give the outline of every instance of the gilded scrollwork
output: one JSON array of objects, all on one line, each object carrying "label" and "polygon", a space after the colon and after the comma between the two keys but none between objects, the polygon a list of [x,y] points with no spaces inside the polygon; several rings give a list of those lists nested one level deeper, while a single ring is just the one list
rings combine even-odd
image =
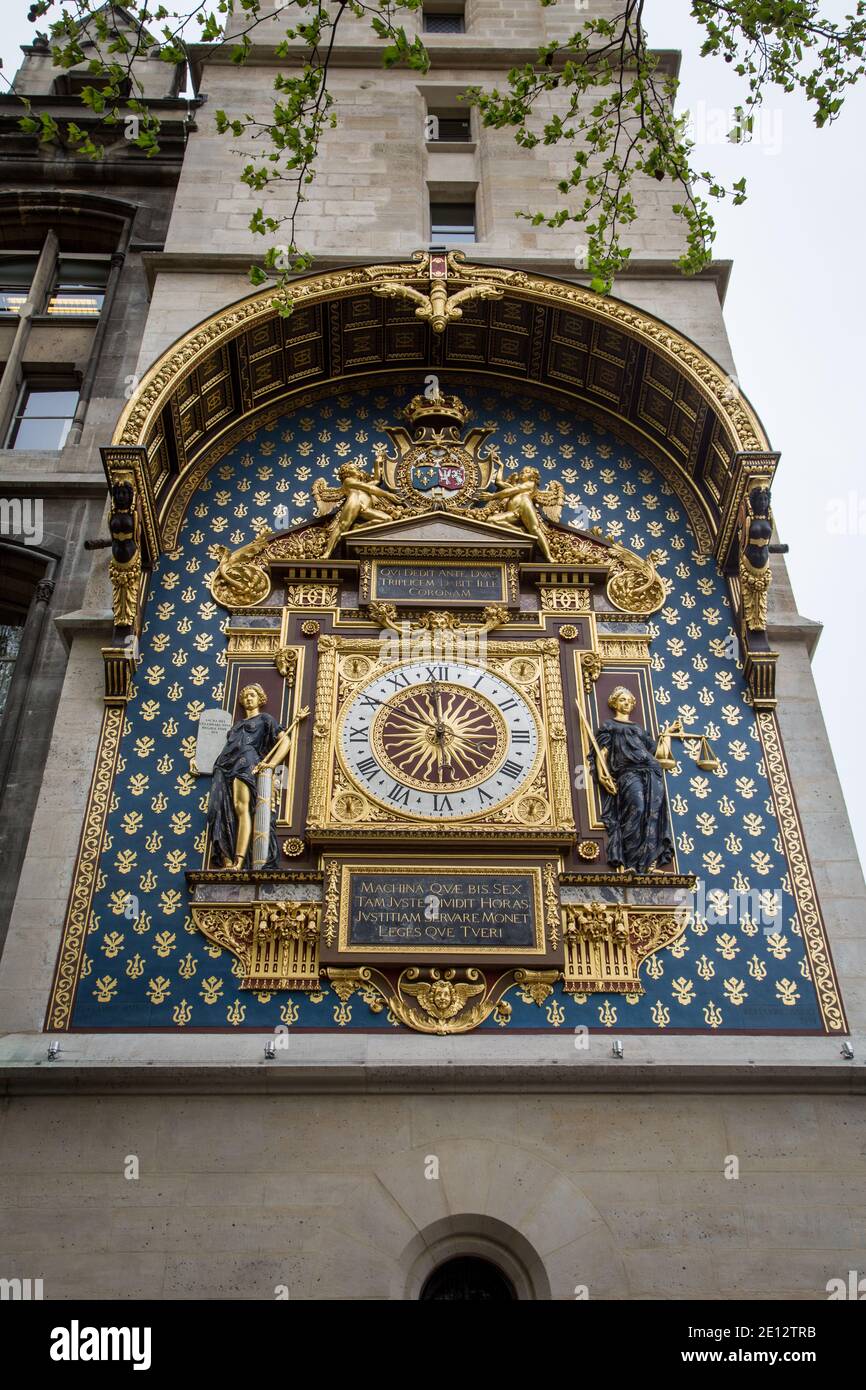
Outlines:
[{"label": "gilded scrollwork", "polygon": [[218,567],[211,581],[210,588],[214,599],[222,606],[231,610],[251,607],[261,602],[270,593],[271,583],[265,555],[272,533],[265,532],[253,541],[233,552],[223,545],[213,546],[214,558],[218,560]]},{"label": "gilded scrollwork", "polygon": [[478,1027],[497,1009],[503,1009],[503,1019],[510,1017],[510,1009],[503,999],[508,990],[517,986],[527,1001],[542,1007],[560,976],[559,971],[532,971],[520,968],[507,971],[490,982],[484,972],[476,968],[406,967],[395,980],[370,966],[344,967],[330,966],[326,974],[343,1007],[356,991],[375,1013],[387,1008],[396,1020],[416,1032],[441,1036],[468,1032]]},{"label": "gilded scrollwork", "polygon": [[610,601],[621,611],[643,615],[648,615],[663,607],[666,595],[665,585],[656,568],[656,562],[661,558],[660,552],[652,551],[645,557],[640,556],[622,546],[614,544],[609,550],[612,566],[607,583],[607,594]]},{"label": "gilded scrollwork", "polygon": [[799,816],[790,782],[776,715],[772,710],[762,710],[756,713],[758,731],[763,749],[781,834],[790,870],[793,891],[823,1020],[828,1032],[839,1033],[848,1031],[837,979],[830,952]]},{"label": "gilded scrollwork", "polygon": [[375,600],[368,605],[369,616],[381,627],[400,633],[428,633],[442,639],[446,649],[448,634],[487,633],[506,625],[511,619],[510,611],[502,605],[488,605],[483,610],[481,623],[463,619],[453,612],[439,609],[431,609],[416,619],[402,619],[396,605]]},{"label": "gilded scrollwork", "polygon": [[76,985],[82,965],[85,940],[90,923],[94,892],[99,868],[99,861],[111,799],[125,715],[123,704],[118,703],[105,706],[97,754],[67,912],[65,930],[47,1014],[47,1027],[54,1031],[67,1030],[70,1025]]}]

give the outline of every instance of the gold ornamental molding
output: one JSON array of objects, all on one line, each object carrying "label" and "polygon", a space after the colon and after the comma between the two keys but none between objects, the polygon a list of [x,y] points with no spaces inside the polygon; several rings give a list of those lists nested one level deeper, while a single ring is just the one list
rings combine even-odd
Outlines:
[{"label": "gold ornamental molding", "polygon": [[406,967],[394,981],[376,968],[367,966],[343,967],[331,966],[326,972],[332,988],[340,1000],[340,1007],[335,1013],[336,1022],[343,1027],[351,1021],[351,999],[356,992],[373,1013],[381,1013],[385,1008],[394,1019],[416,1032],[438,1035],[465,1033],[477,1028],[491,1015],[503,1026],[511,1019],[512,1007],[504,996],[515,987],[524,1001],[542,1008],[561,976],[558,970],[538,971],[521,968],[506,971],[490,979],[487,972],[473,967],[442,969],[435,967]]},{"label": "gold ornamental molding", "polygon": [[[568,281],[466,261],[461,253],[418,252],[410,262],[355,267],[301,277],[293,284],[293,314],[281,319],[268,289],[224,309],[185,334],[149,370],[119,419],[111,450],[136,450],[154,502],[154,534],[160,526],[168,545],[177,525],[176,496],[185,496],[184,479],[206,459],[211,463],[268,408],[314,388],[345,386],[350,379],[395,379],[395,373],[437,371],[466,379],[466,373],[552,391],[578,404],[585,416],[602,417],[652,458],[654,448],[666,460],[670,478],[689,507],[698,542],[708,553],[726,546],[743,479],[770,456],[768,441],[756,413],[725,371],[702,350],[665,323],[615,298],[597,295]],[[443,315],[432,308],[434,292],[445,297],[446,331],[433,331]]]},{"label": "gold ornamental molding", "polygon": [[686,909],[673,907],[627,907],[598,901],[579,905],[567,905],[564,910],[565,965],[564,992],[583,996],[594,993],[622,993],[634,1001],[645,992],[639,978],[641,966],[651,955],[674,944],[685,933],[689,919]]},{"label": "gold ornamental molding", "polygon": [[287,990],[316,991],[319,986],[318,948],[320,932],[320,903],[288,900],[259,902],[247,905],[203,903],[193,903],[190,908],[194,926],[214,945],[229,951],[238,961],[240,970],[239,987],[260,992]]}]

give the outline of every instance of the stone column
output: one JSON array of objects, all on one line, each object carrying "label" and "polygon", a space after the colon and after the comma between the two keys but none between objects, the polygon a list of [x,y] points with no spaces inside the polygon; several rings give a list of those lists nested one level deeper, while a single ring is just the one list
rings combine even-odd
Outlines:
[{"label": "stone column", "polygon": [[253,830],[252,865],[254,870],[264,867],[269,855],[270,831],[272,812],[273,778],[273,769],[267,768],[260,771],[257,778],[257,797]]}]

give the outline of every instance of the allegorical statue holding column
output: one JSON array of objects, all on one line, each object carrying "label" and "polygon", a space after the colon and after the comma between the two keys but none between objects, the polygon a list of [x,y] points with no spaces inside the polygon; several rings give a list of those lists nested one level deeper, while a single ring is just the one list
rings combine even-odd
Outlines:
[{"label": "allegorical statue holding column", "polygon": [[249,684],[240,691],[239,702],[245,716],[230,728],[223,750],[214,762],[207,817],[213,847],[223,866],[235,869],[272,869],[278,867],[278,851],[273,812],[273,771],[284,762],[290,750],[294,726],[310,712],[304,707],[287,728],[283,728],[263,709],[268,697],[260,684]]},{"label": "allegorical statue holding column", "polygon": [[672,864],[674,854],[663,768],[656,756],[656,742],[648,732],[629,719],[636,703],[635,696],[625,686],[616,686],[609,695],[608,704],[614,715],[593,734],[588,728],[591,747],[590,764],[598,782],[602,818],[608,837],[607,856],[611,867],[643,873]]}]

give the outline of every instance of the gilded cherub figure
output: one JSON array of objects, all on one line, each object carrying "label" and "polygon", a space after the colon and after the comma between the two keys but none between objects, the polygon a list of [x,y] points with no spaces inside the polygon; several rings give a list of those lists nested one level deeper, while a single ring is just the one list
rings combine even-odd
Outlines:
[{"label": "gilded cherub figure", "polygon": [[338,469],[339,488],[329,488],[320,478],[314,482],[312,489],[320,515],[324,515],[339,507],[329,532],[325,554],[330,555],[342,537],[360,521],[372,523],[389,521],[401,515],[403,509],[381,485],[381,454],[377,454],[373,476],[368,475],[357,462],[346,463]]},{"label": "gilded cherub figure", "polygon": [[540,488],[540,475],[538,469],[527,465],[505,477],[503,463],[497,454],[495,467],[491,476],[491,482],[498,489],[497,494],[477,515],[494,525],[524,530],[534,538],[546,559],[552,558],[546,529],[537,509],[541,508],[552,521],[559,521],[565,497],[563,485],[555,480],[545,489]]}]

